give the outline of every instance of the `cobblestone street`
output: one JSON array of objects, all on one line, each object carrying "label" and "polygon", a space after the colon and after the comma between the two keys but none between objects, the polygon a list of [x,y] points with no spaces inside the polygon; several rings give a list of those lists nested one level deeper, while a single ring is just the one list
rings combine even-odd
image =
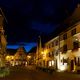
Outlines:
[{"label": "cobblestone street", "polygon": [[59,80],[57,79],[62,80],[80,80],[80,74],[72,73],[56,72],[54,72],[51,74],[46,72],[35,70],[33,67],[29,66],[27,67],[17,67],[11,68],[11,72],[10,75],[3,78],[0,78],[0,80]]}]

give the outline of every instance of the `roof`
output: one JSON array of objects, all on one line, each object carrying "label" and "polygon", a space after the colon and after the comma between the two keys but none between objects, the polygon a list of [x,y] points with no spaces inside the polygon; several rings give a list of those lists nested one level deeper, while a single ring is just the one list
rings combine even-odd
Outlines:
[{"label": "roof", "polygon": [[64,21],[64,24],[68,24],[70,26],[74,24],[79,21],[80,21],[80,4],[78,4],[73,13],[73,14]]},{"label": "roof", "polygon": [[54,32],[49,35],[48,42],[51,38],[52,39],[57,36],[64,32],[65,31],[66,31],[75,26],[76,24],[77,22],[77,24],[80,23],[80,4],[78,4],[71,16],[70,16],[62,22],[59,26]]},{"label": "roof", "polygon": [[24,47],[22,46],[21,46],[16,50],[18,51],[22,51],[26,53],[27,53]]},{"label": "roof", "polygon": [[12,55],[14,55],[16,53],[17,49],[7,49],[7,54]]},{"label": "roof", "polygon": [[36,53],[36,51],[37,47],[33,47],[28,53]]}]

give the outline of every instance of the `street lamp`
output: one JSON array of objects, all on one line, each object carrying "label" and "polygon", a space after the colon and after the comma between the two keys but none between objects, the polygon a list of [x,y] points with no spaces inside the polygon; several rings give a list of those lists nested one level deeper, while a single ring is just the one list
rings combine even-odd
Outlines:
[{"label": "street lamp", "polygon": [[42,54],[43,59],[46,59],[47,49],[43,49],[45,50],[41,52]]}]

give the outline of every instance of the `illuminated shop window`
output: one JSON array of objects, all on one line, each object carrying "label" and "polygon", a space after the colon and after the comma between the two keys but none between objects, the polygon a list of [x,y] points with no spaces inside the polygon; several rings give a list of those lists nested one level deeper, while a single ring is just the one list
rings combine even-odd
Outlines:
[{"label": "illuminated shop window", "polygon": [[51,61],[49,61],[49,68],[51,65]]},{"label": "illuminated shop window", "polygon": [[54,65],[54,61],[52,59],[52,67]]},{"label": "illuminated shop window", "polygon": [[49,62],[49,67],[54,66],[54,61],[52,60],[50,61]]}]

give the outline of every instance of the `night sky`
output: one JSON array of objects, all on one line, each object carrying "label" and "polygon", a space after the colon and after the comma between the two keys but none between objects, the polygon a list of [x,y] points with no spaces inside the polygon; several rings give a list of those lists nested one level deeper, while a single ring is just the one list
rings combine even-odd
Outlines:
[{"label": "night sky", "polygon": [[72,14],[72,13],[76,7],[79,2],[79,0],[0,0],[0,6],[2,9],[6,17],[7,21],[6,23],[5,21],[5,28],[4,26],[5,32],[6,36],[7,34],[8,48],[12,47],[10,48],[18,48],[14,46],[16,46],[22,44],[25,46],[26,46],[27,52],[32,46],[36,46],[36,42],[39,35],[43,35],[44,36],[43,39],[45,39],[45,36],[48,36],[57,29],[59,24]]}]

